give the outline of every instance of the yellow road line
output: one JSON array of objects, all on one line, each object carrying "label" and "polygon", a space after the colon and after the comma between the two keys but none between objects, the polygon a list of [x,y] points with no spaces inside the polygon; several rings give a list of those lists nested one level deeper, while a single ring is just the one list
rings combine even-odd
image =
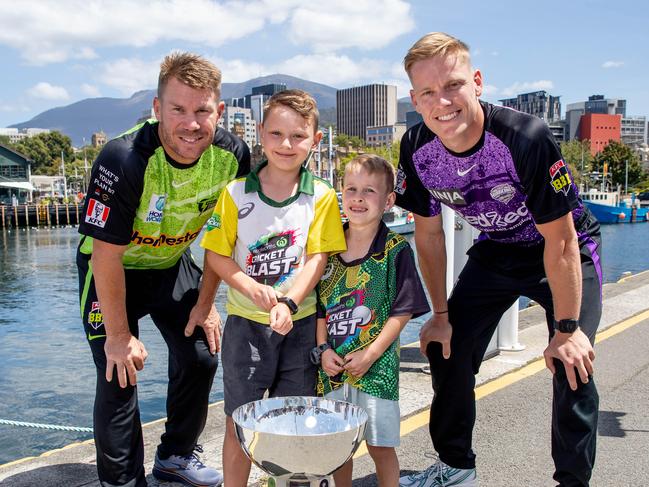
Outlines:
[{"label": "yellow road line", "polygon": [[[513,371],[475,388],[476,401],[480,399],[507,387],[521,380],[532,376],[545,369],[545,362],[542,357],[527,364],[521,368]],[[610,327],[596,335],[596,344],[614,336],[636,325],[642,321],[649,318],[649,309]],[[427,425],[429,420],[429,410],[426,409],[401,421],[400,430],[400,436],[404,436],[418,429]],[[355,459],[368,453],[365,441],[358,449],[354,456]],[[409,347],[418,346],[418,341],[404,346]]]}]

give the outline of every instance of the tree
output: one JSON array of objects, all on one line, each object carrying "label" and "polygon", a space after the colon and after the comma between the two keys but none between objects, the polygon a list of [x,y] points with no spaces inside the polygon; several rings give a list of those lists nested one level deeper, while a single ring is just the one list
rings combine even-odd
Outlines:
[{"label": "tree", "polygon": [[[595,167],[602,173],[606,172],[610,175],[612,184],[615,188],[618,184],[624,187],[626,182],[632,186],[642,181],[644,174],[638,155],[626,145],[620,142],[614,141],[610,141],[608,145],[599,153],[595,157]],[[627,172],[628,167],[628,182],[626,178]]]},{"label": "tree", "polygon": [[562,142],[560,145],[561,152],[564,160],[568,165],[578,187],[584,180],[586,174],[592,170],[593,157],[590,151],[590,141],[586,140],[581,141],[577,140],[573,140],[568,142]]},{"label": "tree", "polygon": [[0,144],[10,148],[14,148],[14,144],[12,144],[9,136],[5,135],[0,135]]},{"label": "tree", "polygon": [[365,145],[364,141],[360,138],[356,136],[350,136],[344,133],[340,133],[334,137],[334,144],[341,146],[346,147],[350,146],[355,149],[361,149]]},{"label": "tree", "polygon": [[61,159],[62,153],[66,163],[71,162],[74,156],[74,152],[71,143],[71,139],[67,136],[57,131],[47,133],[43,133],[20,140],[15,146],[16,150],[22,153],[33,161],[32,168],[32,174],[39,174],[53,175],[61,173]]},{"label": "tree", "polygon": [[391,163],[395,168],[398,164],[400,151],[400,142],[398,141],[390,145],[385,145],[372,147],[368,147],[364,150],[368,153],[375,154],[383,158]]}]

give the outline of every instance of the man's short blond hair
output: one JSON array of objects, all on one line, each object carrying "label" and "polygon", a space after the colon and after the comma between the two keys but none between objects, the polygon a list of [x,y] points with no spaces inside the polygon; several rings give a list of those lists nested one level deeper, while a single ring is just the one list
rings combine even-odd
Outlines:
[{"label": "man's short blond hair", "polygon": [[313,123],[314,133],[318,131],[319,113],[315,99],[308,93],[302,90],[296,89],[291,89],[276,93],[269,98],[264,105],[263,112],[264,121],[267,118],[271,110],[280,106],[288,107],[300,114],[304,119]]},{"label": "man's short blond hair", "polygon": [[350,171],[357,168],[362,168],[370,174],[378,174],[383,176],[385,181],[385,186],[388,195],[389,194],[394,191],[395,181],[395,170],[393,165],[380,156],[373,154],[363,154],[355,157],[345,165],[345,175]]},{"label": "man's short blond hair", "polygon": [[440,56],[455,55],[461,56],[470,62],[469,46],[462,41],[443,32],[433,32],[425,35],[418,40],[409,50],[403,61],[405,70],[409,75],[413,64],[419,61]]},{"label": "man's short blond hair", "polygon": [[160,70],[158,82],[158,97],[162,98],[163,93],[167,83],[171,78],[175,78],[179,81],[192,88],[200,90],[210,90],[216,95],[217,99],[220,98],[221,81],[222,77],[221,72],[214,64],[197,54],[186,52],[173,52],[165,57],[160,66]]}]

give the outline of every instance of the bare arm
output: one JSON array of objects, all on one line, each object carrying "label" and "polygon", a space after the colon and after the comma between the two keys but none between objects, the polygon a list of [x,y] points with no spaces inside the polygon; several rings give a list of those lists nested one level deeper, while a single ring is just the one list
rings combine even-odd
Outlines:
[{"label": "bare arm", "polygon": [[448,310],[446,280],[446,257],[445,236],[442,224],[441,214],[433,217],[422,217],[415,214],[415,242],[420,271],[424,282],[427,288],[434,310],[433,316],[423,325],[420,331],[420,351],[425,356],[428,344],[432,341],[441,343],[443,358],[449,358],[451,353],[450,342],[452,331],[448,316]]},{"label": "bare arm", "polygon": [[131,334],[128,324],[126,304],[125,276],[122,259],[126,246],[116,245],[94,239],[91,261],[96,289],[102,312],[106,336],[105,350],[107,362],[106,369],[106,381],[111,382],[113,375],[113,369],[117,367],[117,377],[121,387],[127,387],[127,381],[132,385],[136,384],[136,370],[142,370],[147,354],[143,344]]},{"label": "bare arm", "polygon": [[[582,280],[579,248],[571,212],[564,216],[549,223],[537,225],[539,231],[545,239],[544,266],[552,294],[555,319],[578,319],[581,305]],[[581,330],[577,329],[574,333],[555,333],[544,353],[546,365],[554,374],[556,370],[553,359],[561,360],[565,368],[568,381],[574,391],[577,387],[577,380],[575,369],[583,383],[589,382],[588,376],[593,373],[594,352],[589,340]]]},{"label": "bare arm", "polygon": [[196,326],[203,327],[206,336],[210,352],[213,355],[220,350],[221,318],[214,304],[216,293],[221,281],[214,269],[209,266],[207,260],[207,252],[205,252],[203,271],[198,299],[191,311],[185,329],[185,336],[191,336]]},{"label": "bare arm", "polygon": [[345,369],[352,375],[356,377],[362,377],[397,338],[404,327],[412,316],[412,314],[399,316],[390,316],[378,336],[367,348],[349,353],[345,357]]}]

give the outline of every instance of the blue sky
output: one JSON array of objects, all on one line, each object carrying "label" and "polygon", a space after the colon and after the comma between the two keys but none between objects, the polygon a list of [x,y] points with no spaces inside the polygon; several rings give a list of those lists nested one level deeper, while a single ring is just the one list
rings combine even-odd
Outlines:
[{"label": "blue sky", "polygon": [[196,51],[213,60],[222,70],[224,82],[238,82],[262,75],[277,73],[289,74],[341,88],[375,82],[397,84],[400,96],[407,96],[409,85],[401,64],[405,52],[420,36],[431,31],[445,31],[470,44],[474,65],[482,70],[486,88],[483,98],[492,101],[541,88],[561,98],[562,108],[595,94],[627,99],[627,115],[649,115],[649,64],[647,60],[649,6],[644,1],[609,1],[547,0],[543,2],[466,0],[441,1],[369,0],[338,0],[314,2],[287,0],[222,1],[218,0],[19,0],[0,0],[0,55],[2,78],[0,93],[0,127],[27,120],[47,109],[95,96],[128,97],[135,91],[155,87],[159,63],[163,56],[175,49]]}]

